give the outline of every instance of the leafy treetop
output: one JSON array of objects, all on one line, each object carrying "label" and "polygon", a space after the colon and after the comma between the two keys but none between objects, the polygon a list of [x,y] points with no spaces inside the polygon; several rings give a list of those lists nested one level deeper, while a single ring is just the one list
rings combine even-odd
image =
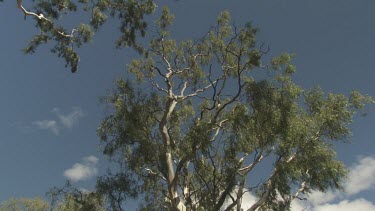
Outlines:
[{"label": "leafy treetop", "polygon": [[[169,210],[228,210],[242,206],[241,196],[248,190],[257,196],[257,200],[249,210],[281,210],[288,209],[292,200],[299,199],[313,190],[341,189],[340,183],[347,173],[343,164],[337,160],[332,145],[334,141],[346,141],[350,135],[350,124],[356,111],[363,109],[365,104],[375,102],[370,98],[355,91],[348,97],[342,94],[325,93],[319,88],[306,90],[292,82],[292,78],[295,68],[292,63],[293,55],[283,54],[265,62],[263,56],[269,52],[256,44],[256,29],[249,24],[239,28],[231,24],[229,12],[220,13],[215,26],[211,28],[205,36],[198,40],[177,41],[171,38],[168,30],[173,18],[165,7],[160,19],[156,23],[159,28],[159,36],[151,41],[149,47],[143,57],[132,61],[128,66],[128,71],[136,76],[138,83],[118,79],[117,89],[105,99],[111,112],[98,129],[98,133],[103,143],[105,154],[120,164],[121,168],[116,175],[124,175],[122,181],[126,188],[121,190],[107,186],[107,193],[116,193],[122,199],[140,194],[144,199],[140,210],[158,210],[167,208]],[[252,173],[257,166],[266,165],[265,159],[273,161],[271,166],[263,167],[270,170],[269,176],[264,178],[255,178]],[[257,79],[266,70],[266,77]],[[111,182],[119,181],[113,176]],[[248,184],[259,184],[253,187]]]}]

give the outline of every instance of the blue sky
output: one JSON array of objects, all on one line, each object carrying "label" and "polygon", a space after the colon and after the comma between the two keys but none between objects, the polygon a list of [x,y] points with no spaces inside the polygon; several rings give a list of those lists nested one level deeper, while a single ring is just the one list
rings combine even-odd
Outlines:
[{"label": "blue sky", "polygon": [[[130,50],[115,50],[116,33],[112,31],[118,27],[112,22],[108,22],[96,35],[93,42],[80,49],[81,61],[78,73],[71,74],[69,69],[64,67],[64,63],[49,52],[48,45],[40,48],[34,55],[23,55],[22,50],[28,41],[37,31],[31,18],[24,19],[23,14],[17,9],[15,1],[7,0],[0,4],[0,25],[2,29],[0,35],[0,95],[2,99],[0,105],[0,201],[12,197],[31,197],[44,194],[50,187],[63,185],[69,176],[77,186],[89,189],[94,186],[95,176],[105,173],[107,163],[100,153],[99,140],[95,131],[104,115],[104,107],[99,102],[99,97],[108,94],[113,86],[113,80],[120,76],[126,77],[126,64],[137,55]],[[161,5],[168,5],[176,16],[172,31],[173,36],[178,39],[199,38],[215,20],[220,11],[229,10],[238,25],[251,21],[261,29],[257,40],[270,46],[272,55],[277,55],[282,52],[296,53],[295,63],[297,67],[295,78],[297,83],[307,88],[319,85],[326,91],[349,93],[353,88],[375,97],[375,72],[373,63],[375,59],[375,1],[369,0],[358,1],[342,0],[326,1],[322,0],[310,1],[290,0],[286,1],[224,0],[209,1],[195,0],[157,1],[160,11]],[[350,178],[361,178],[360,182],[353,179],[347,185],[352,191],[354,183],[366,186],[354,194],[348,189],[346,194],[332,193],[332,199],[322,204],[312,204],[312,209],[323,210],[324,206],[339,206],[349,207],[355,203],[356,207],[368,205],[367,209],[375,209],[374,189],[375,183],[375,111],[372,107],[367,118],[354,118],[352,144],[342,144],[337,147],[338,157],[358,173]],[[329,198],[327,194],[321,198]],[[25,0],[25,6],[30,5]]]}]

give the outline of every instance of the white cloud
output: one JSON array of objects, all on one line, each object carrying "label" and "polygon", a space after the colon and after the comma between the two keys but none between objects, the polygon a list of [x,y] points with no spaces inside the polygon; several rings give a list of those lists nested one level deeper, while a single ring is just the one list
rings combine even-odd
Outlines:
[{"label": "white cloud", "polygon": [[97,157],[90,155],[92,156],[89,156],[82,159],[87,163],[97,164],[97,163],[99,159]]},{"label": "white cloud", "polygon": [[245,192],[244,196],[242,198],[242,209],[243,207],[245,211],[246,210],[250,208],[256,201],[257,199],[254,195],[249,192]]},{"label": "white cloud", "polygon": [[361,159],[360,160],[360,161],[350,168],[350,172],[348,176],[348,180],[344,187],[345,188],[345,192],[349,195],[353,195],[365,190],[371,189],[375,187],[375,157],[365,157]]},{"label": "white cloud", "polygon": [[307,208],[312,208],[307,204],[303,202],[305,201],[296,200],[293,200],[291,204],[291,211],[299,211],[310,210],[312,210]]},{"label": "white cloud", "polygon": [[98,160],[99,159],[94,156],[89,156],[82,159],[82,162],[78,163],[75,163],[71,168],[64,171],[64,176],[68,178],[70,180],[74,182],[89,179],[97,175],[98,171],[97,166]]},{"label": "white cloud", "polygon": [[40,120],[32,122],[32,126],[36,127],[38,129],[45,130],[49,130],[55,134],[55,135],[59,135],[60,131],[65,128],[71,129],[74,125],[78,123],[79,119],[83,117],[84,115],[83,110],[77,107],[72,109],[74,110],[73,111],[65,115],[61,113],[59,108],[53,108],[52,111],[53,112],[57,115],[57,119],[47,120]]},{"label": "white cloud", "polygon": [[[244,195],[243,193],[241,207],[243,210],[247,210],[248,209],[255,203],[257,198],[245,188],[244,191]],[[225,210],[225,208],[226,208],[232,204],[232,200],[229,198],[228,197],[222,206],[221,210]],[[236,197],[238,189],[237,186],[235,189],[234,187],[233,193]],[[237,206],[236,206],[232,209],[236,209]]]},{"label": "white cloud", "polygon": [[49,130],[55,134],[56,135],[60,134],[59,133],[59,128],[56,121],[54,120],[42,120],[40,121],[36,121],[32,122],[32,125],[36,126],[38,129],[45,130]]},{"label": "white cloud", "polygon": [[73,111],[65,115],[61,114],[59,109],[58,108],[54,108],[53,110],[57,115],[62,125],[66,127],[67,128],[72,128],[74,124],[76,124],[80,118],[84,116],[82,109],[76,107],[72,109],[74,110]]},{"label": "white cloud", "polygon": [[94,191],[91,191],[85,188],[79,188],[78,190],[81,192],[87,194],[85,193],[90,193]]},{"label": "white cloud", "polygon": [[291,207],[291,211],[339,211],[337,210],[344,211],[375,211],[375,204],[367,200],[362,198],[357,198],[359,199],[349,200],[345,199],[340,201],[336,203],[326,203],[315,205],[317,204],[310,204],[305,201],[295,200],[292,203]]},{"label": "white cloud", "polygon": [[336,210],[345,211],[356,211],[354,210],[363,211],[375,211],[375,205],[369,201],[368,201],[364,199],[360,198],[352,201],[344,200],[336,204],[326,204],[318,206],[313,209],[313,211],[338,211]]},{"label": "white cloud", "polygon": [[338,197],[340,193],[338,192],[327,191],[327,192],[313,191],[308,197],[310,202],[315,205],[323,204],[329,202],[333,201],[334,200]]}]

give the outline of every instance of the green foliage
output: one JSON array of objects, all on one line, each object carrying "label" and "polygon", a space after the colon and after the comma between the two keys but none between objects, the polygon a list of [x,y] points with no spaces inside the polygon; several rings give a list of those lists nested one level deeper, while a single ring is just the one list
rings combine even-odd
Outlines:
[{"label": "green foliage", "polygon": [[49,203],[42,199],[43,198],[36,197],[38,198],[18,198],[20,199],[13,198],[1,203],[0,206],[0,211],[23,211],[21,210],[30,211],[49,211],[50,209]]},{"label": "green foliage", "polygon": [[[326,191],[330,189],[341,189],[340,183],[347,173],[343,164],[337,160],[331,144],[336,141],[346,141],[350,136],[350,124],[356,111],[363,109],[366,104],[375,102],[369,97],[354,91],[349,98],[342,94],[325,93],[319,88],[307,90],[293,83],[292,78],[295,68],[292,62],[294,55],[285,53],[272,59],[269,64],[262,64],[262,55],[269,53],[256,44],[257,29],[248,24],[240,29],[230,23],[230,16],[228,12],[224,12],[219,15],[216,25],[203,37],[196,41],[179,41],[171,39],[167,28],[172,24],[173,16],[164,8],[161,17],[156,23],[159,30],[159,37],[151,40],[150,47],[144,57],[133,61],[128,66],[128,71],[137,77],[137,83],[121,80],[116,81],[116,90],[104,100],[110,112],[97,130],[102,141],[105,154],[121,165],[119,173],[127,175],[126,184],[116,185],[116,176],[110,176],[105,180],[101,180],[101,185],[107,183],[107,188],[118,186],[123,188],[117,189],[118,199],[125,199],[126,194],[136,196],[138,191],[144,199],[140,210],[180,209],[184,207],[189,210],[220,210],[226,200],[233,207],[237,205],[239,198],[230,199],[229,193],[245,191],[248,176],[256,165],[261,165],[264,157],[274,160],[273,165],[268,167],[272,173],[268,178],[253,178],[252,182],[261,184],[251,190],[253,194],[257,194],[259,201],[252,207],[262,210],[288,209],[296,194],[307,194],[313,190]],[[267,67],[268,77],[255,80],[252,76],[258,71],[264,71]]]},{"label": "green foliage", "polygon": [[[143,48],[138,42],[139,37],[144,37],[146,34],[147,24],[144,17],[153,13],[156,7],[152,0],[103,0],[91,1],[81,0],[77,2],[69,0],[36,0],[32,11],[36,11],[38,15],[42,14],[44,18],[38,18],[34,16],[36,21],[36,26],[40,32],[34,36],[24,50],[25,53],[34,53],[38,46],[52,41],[53,45],[51,52],[56,53],[58,57],[62,58],[66,61],[66,66],[70,68],[73,73],[78,70],[79,56],[77,52],[77,48],[90,41],[94,35],[95,31],[99,30],[102,25],[107,21],[108,15],[121,21],[119,28],[121,35],[116,42],[118,47],[131,47],[135,49],[140,53],[143,53]],[[62,15],[83,11],[88,12],[91,17],[89,23],[77,23],[76,27],[72,29],[67,29],[61,20]]]},{"label": "green foliage", "polygon": [[21,198],[17,199],[13,198],[3,202],[0,205],[0,211],[48,211],[52,210],[57,211],[102,211],[106,210],[104,206],[101,198],[94,192],[85,192],[72,187],[69,182],[65,187],[61,188],[53,188],[49,193],[52,199],[52,204],[45,200],[39,197],[33,198]]},{"label": "green foliage", "polygon": [[371,103],[375,103],[375,101],[369,96],[363,95],[359,92],[357,91],[353,91],[350,96],[349,101],[349,102],[353,108],[358,109],[360,110],[362,115],[366,115],[366,111],[363,109],[365,109],[365,105]]},{"label": "green foliage", "polygon": [[162,14],[159,20],[156,21],[156,23],[161,30],[164,31],[168,28],[167,27],[171,25],[173,21],[174,17],[174,15],[170,14],[169,8],[167,7],[163,7]]},{"label": "green foliage", "polygon": [[78,189],[72,186],[70,182],[67,182],[65,186],[61,188],[54,187],[47,193],[51,199],[52,210],[61,211],[102,211],[106,210],[105,207],[103,198],[101,198],[99,194],[95,192],[92,192]]},{"label": "green foliage", "polygon": [[131,178],[127,173],[122,172],[114,175],[112,174],[105,176],[100,177],[97,182],[97,187],[96,187],[98,195],[102,196],[106,196],[106,200],[110,209],[113,210],[124,210],[122,207],[123,202],[128,198],[135,198],[138,194],[136,189],[134,187],[135,182],[133,178]]}]

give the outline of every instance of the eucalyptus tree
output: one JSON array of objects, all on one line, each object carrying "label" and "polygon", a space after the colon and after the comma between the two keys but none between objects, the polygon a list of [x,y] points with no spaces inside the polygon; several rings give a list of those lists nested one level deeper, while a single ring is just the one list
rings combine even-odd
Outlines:
[{"label": "eucalyptus tree", "polygon": [[[121,210],[124,201],[129,197],[143,197],[144,201],[140,208],[144,210],[229,210],[244,207],[243,195],[248,191],[257,197],[248,210],[281,210],[289,208],[292,200],[302,199],[313,190],[341,189],[340,183],[347,173],[344,165],[336,159],[333,143],[347,140],[350,135],[350,125],[353,115],[364,108],[365,104],[374,102],[371,98],[354,91],[349,95],[325,93],[319,88],[306,90],[292,82],[292,78],[295,68],[292,63],[293,55],[285,54],[272,58],[267,54],[269,50],[256,43],[256,29],[249,24],[239,28],[230,23],[229,13],[224,12],[219,16],[216,24],[199,40],[180,41],[172,39],[168,30],[173,20],[167,9],[163,10],[162,16],[157,22],[157,37],[152,39],[147,47],[139,44],[138,39],[146,35],[147,23],[144,17],[154,12],[156,6],[152,0],[101,0],[93,1],[81,0],[76,2],[69,0],[36,0],[28,10],[26,1],[18,0],[17,6],[26,19],[33,18],[39,31],[31,40],[25,49],[25,53],[33,53],[40,44],[52,42],[52,52],[64,59],[73,72],[77,71],[79,59],[77,48],[91,40],[95,32],[111,17],[119,20],[120,36],[117,42],[118,47],[132,47],[140,53],[140,58],[132,61],[128,66],[128,71],[133,74],[137,81],[118,80],[114,92],[105,99],[110,112],[98,129],[105,155],[120,164],[118,172],[99,178],[97,188],[99,200],[106,200],[111,209]],[[62,14],[73,13],[84,9],[90,16],[88,23],[77,23],[76,27],[68,29],[69,24],[60,19]],[[255,172],[260,170],[268,172],[268,177]],[[75,196],[66,201],[79,199],[79,195]],[[100,202],[93,198],[94,204]]]},{"label": "eucalyptus tree", "polygon": [[[325,93],[319,88],[306,90],[292,82],[292,78],[295,68],[292,63],[293,55],[285,54],[271,58],[267,54],[269,50],[256,43],[256,29],[249,24],[239,28],[231,24],[228,11],[220,14],[215,25],[199,40],[179,41],[172,39],[168,30],[174,17],[165,9],[157,22],[158,36],[150,41],[149,47],[139,59],[134,59],[128,66],[128,72],[134,75],[134,81],[119,79],[112,94],[104,99],[110,112],[97,130],[103,145],[103,153],[120,164],[119,173],[101,179],[102,183],[97,186],[112,199],[113,210],[121,210],[121,201],[130,196],[138,196],[143,198],[140,210],[240,210],[246,202],[242,200],[245,191],[255,195],[256,199],[247,210],[284,210],[289,208],[292,200],[300,200],[313,190],[341,189],[340,183],[347,173],[343,164],[336,159],[333,143],[347,140],[350,135],[349,126],[356,111],[362,110],[366,103],[374,103],[371,98],[354,91],[350,95]],[[254,172],[261,169],[268,173],[268,177]],[[107,180],[116,185],[105,186]]]}]

